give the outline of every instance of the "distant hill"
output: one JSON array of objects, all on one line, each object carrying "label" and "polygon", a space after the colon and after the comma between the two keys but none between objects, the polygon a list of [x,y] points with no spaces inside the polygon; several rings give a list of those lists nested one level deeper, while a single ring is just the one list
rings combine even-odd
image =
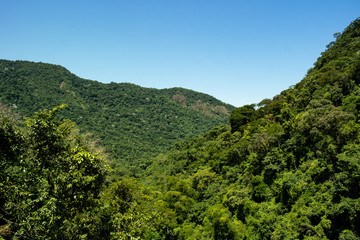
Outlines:
[{"label": "distant hill", "polygon": [[234,107],[205,94],[181,88],[161,89],[146,88],[128,83],[115,83],[105,84],[95,81],[82,79],[61,66],[57,65],[24,61],[16,61],[0,60],[0,102],[12,106],[16,111],[24,116],[31,116],[34,112],[44,108],[49,109],[62,104],[68,104],[67,108],[62,112],[62,116],[76,122],[82,130],[92,132],[100,141],[102,145],[106,146],[106,151],[113,160],[113,167],[124,170],[131,166],[133,173],[149,164],[147,160],[154,156],[167,150],[176,142],[182,139],[196,136],[220,124],[227,124],[230,113]]}]

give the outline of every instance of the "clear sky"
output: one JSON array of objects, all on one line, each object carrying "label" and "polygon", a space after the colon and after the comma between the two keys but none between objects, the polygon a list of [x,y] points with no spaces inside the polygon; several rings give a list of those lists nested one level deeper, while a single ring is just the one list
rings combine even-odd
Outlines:
[{"label": "clear sky", "polygon": [[106,83],[113,82],[128,82],[147,87],[159,88],[182,87],[209,94],[225,102],[238,106],[259,102],[265,98],[270,98],[300,81],[333,38],[334,33],[343,31],[348,24],[360,16],[360,0],[304,0],[300,1],[280,0],[153,0],[17,0],[0,0],[0,59],[25,60],[50,63],[61,65],[80,77]]}]

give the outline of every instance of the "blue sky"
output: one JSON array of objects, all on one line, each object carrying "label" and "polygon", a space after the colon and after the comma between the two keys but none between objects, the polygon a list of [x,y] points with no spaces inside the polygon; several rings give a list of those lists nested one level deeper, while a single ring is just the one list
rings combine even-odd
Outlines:
[{"label": "blue sky", "polygon": [[0,59],[25,60],[50,63],[61,65],[80,77],[106,83],[111,82],[128,82],[147,87],[159,88],[182,87],[209,94],[225,102],[238,106],[259,102],[265,98],[270,98],[300,81],[319,56],[329,42],[333,41],[333,33],[340,32],[352,21],[360,16],[360,0],[308,0],[298,1],[262,0],[258,1],[212,0],[106,0],[102,1],[64,0],[59,1],[49,0],[0,0]]}]

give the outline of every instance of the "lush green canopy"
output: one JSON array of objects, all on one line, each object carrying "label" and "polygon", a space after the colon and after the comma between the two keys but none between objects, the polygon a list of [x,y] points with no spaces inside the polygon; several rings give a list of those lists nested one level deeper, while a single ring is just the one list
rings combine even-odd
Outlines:
[{"label": "lush green canopy", "polygon": [[100,140],[104,146],[106,151],[111,157],[113,168],[117,169],[116,175],[131,174],[135,176],[150,164],[150,159],[160,153],[164,153],[176,142],[189,137],[195,137],[217,125],[227,123],[230,112],[235,108],[205,94],[181,88],[162,89],[162,90],[141,87],[133,84],[125,83],[113,83],[105,84],[94,81],[79,78],[64,68],[56,65],[23,61],[16,61],[0,60],[0,102],[13,107],[16,112],[22,115],[29,116],[34,112],[44,108],[51,109],[64,103],[69,106],[61,113],[61,118],[68,118],[77,123],[82,131],[92,132],[96,138]]},{"label": "lush green canopy", "polygon": [[[303,80],[270,100],[266,99],[256,106],[250,105],[235,109],[230,118],[231,125],[221,125],[196,138],[191,138],[177,143],[171,151],[151,159],[154,163],[147,168],[143,179],[130,178],[112,183],[105,181],[106,164],[101,153],[94,151],[93,144],[79,134],[72,122],[56,120],[55,114],[61,107],[36,113],[33,117],[17,121],[7,108],[2,107],[0,117],[0,236],[7,239],[206,239],[360,239],[360,40],[360,19],[357,19],[345,29],[319,58]],[[184,98],[177,96],[176,101],[184,105]]]},{"label": "lush green canopy", "polygon": [[149,171],[148,182],[160,185],[169,208],[176,212],[178,226],[174,231],[174,238],[189,239],[360,239],[360,130],[359,100],[360,88],[360,18],[347,27],[343,33],[336,35],[336,39],[322,55],[299,84],[286,90],[271,100],[264,100],[257,107],[249,105],[233,110],[230,119],[231,127],[225,125],[214,128],[199,138],[189,139],[176,145],[174,149],[164,156],[159,158]]}]

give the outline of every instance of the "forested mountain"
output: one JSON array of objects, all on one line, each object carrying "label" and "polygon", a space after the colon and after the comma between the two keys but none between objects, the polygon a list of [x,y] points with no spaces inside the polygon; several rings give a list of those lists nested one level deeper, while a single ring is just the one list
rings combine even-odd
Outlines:
[{"label": "forested mountain", "polygon": [[12,106],[16,112],[29,117],[35,112],[41,109],[49,109],[62,104],[68,104],[67,108],[63,110],[61,116],[75,121],[82,130],[92,132],[106,148],[113,162],[113,169],[124,169],[124,165],[130,167],[135,174],[137,169],[145,168],[150,158],[164,152],[177,141],[184,138],[197,136],[217,125],[228,122],[229,113],[235,108],[205,94],[181,88],[163,89],[161,90],[141,87],[133,84],[125,83],[115,83],[105,84],[94,81],[79,78],[64,68],[56,65],[23,61],[14,61],[0,60],[0,102]]},{"label": "forested mountain", "polygon": [[[302,81],[271,99],[266,99],[257,104],[243,106],[232,111],[229,125],[220,125],[198,137],[192,138],[176,143],[173,149],[152,159],[153,164],[147,168],[143,178],[129,178],[113,183],[106,181],[106,161],[89,139],[81,135],[69,121],[59,121],[55,116],[61,107],[48,111],[39,112],[24,121],[16,120],[16,116],[6,107],[0,108],[0,238],[11,239],[270,239],[360,239],[360,18],[354,21],[341,33],[335,34],[336,40],[329,44]],[[177,101],[183,104],[182,97],[176,96]]]},{"label": "forested mountain", "polygon": [[230,119],[231,126],[220,126],[215,128],[198,138],[189,139],[176,145],[167,155],[160,157],[150,170],[148,182],[162,186],[163,199],[176,216],[176,227],[173,234],[182,239],[360,239],[360,19],[356,19],[341,33],[335,34],[336,41],[329,44],[302,81],[277,95],[272,100],[266,99],[257,105],[248,105],[233,110]]}]

